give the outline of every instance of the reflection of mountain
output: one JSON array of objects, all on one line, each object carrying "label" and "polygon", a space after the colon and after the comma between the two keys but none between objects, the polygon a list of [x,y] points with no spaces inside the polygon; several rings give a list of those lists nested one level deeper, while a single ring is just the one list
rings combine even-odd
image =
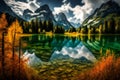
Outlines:
[{"label": "reflection of mountain", "polygon": [[[74,60],[75,63],[76,61],[75,60],[79,61],[80,63],[80,61],[85,62],[92,62],[96,61],[96,59],[92,53],[84,46],[83,45],[82,43],[79,43],[75,48],[64,46],[63,47],[61,50],[61,51],[56,50],[56,51],[53,52],[50,58],[50,61],[59,60],[64,60],[62,59],[67,60]],[[26,51],[23,56],[22,55],[23,60],[27,60],[27,64],[31,66],[35,66],[39,65],[43,62],[45,61],[39,60],[41,59],[37,57],[34,53],[32,54],[27,51]]]},{"label": "reflection of mountain", "polygon": [[[70,58],[75,59],[79,59],[81,61],[87,61],[85,60],[94,62],[96,59],[88,49],[81,43],[80,43],[76,45],[78,46],[74,47],[76,48],[64,46],[63,47],[61,50],[62,51],[57,51],[59,50],[54,51],[54,53],[52,55],[50,60],[56,60],[54,59],[58,60],[56,59],[62,59],[60,60],[65,59],[72,59]],[[69,44],[69,43],[68,42],[68,44]]]},{"label": "reflection of mountain", "polygon": [[[31,37],[32,36],[28,37],[24,37],[22,38],[22,42],[28,43],[27,44],[26,48],[24,45],[23,50],[27,51],[26,50],[30,51],[30,53],[32,53],[34,52],[36,56],[40,58],[41,60],[46,62],[50,60],[51,58],[51,60],[58,59],[64,59],[68,58],[73,59],[81,59],[79,60],[83,59],[92,61],[95,58],[93,57],[94,55],[97,59],[101,57],[99,56],[105,53],[107,49],[109,49],[113,51],[114,51],[115,54],[119,55],[120,51],[120,36],[118,35],[114,36],[100,35],[102,36],[98,35],[88,36],[75,37],[61,36],[59,35],[53,36],[38,35]],[[92,51],[92,55],[91,53]],[[83,54],[84,53],[86,54]],[[87,55],[89,56],[86,56]]]},{"label": "reflection of mountain", "polygon": [[107,35],[97,36],[98,35],[94,36],[96,35],[92,36],[88,38],[88,36],[85,37],[83,41],[83,44],[94,54],[96,58],[99,58],[100,55],[104,55],[106,51],[107,50],[111,50],[112,51],[117,55],[119,55],[120,51],[120,36],[118,35],[111,36]]},{"label": "reflection of mountain", "polygon": [[22,57],[24,59],[22,60],[27,60],[27,64],[31,66],[35,66],[40,65],[41,61],[35,54],[36,53],[30,54],[27,50]]},{"label": "reflection of mountain", "polygon": [[[79,56],[77,57],[79,58],[75,57],[72,57],[68,56],[68,58],[76,59],[74,58],[78,59],[82,57],[83,59],[83,57],[88,60],[93,60],[87,57],[90,57],[91,54],[89,50],[87,50],[88,49],[84,46],[82,45],[84,44],[80,44],[81,41],[76,38],[73,37],[73,38],[61,36],[53,36],[53,37],[42,35],[38,35],[40,36],[26,37],[27,38],[23,37],[22,39],[23,41],[27,41],[27,46],[25,47],[24,48],[25,51],[27,49],[28,51],[35,50],[34,52],[37,56],[38,57],[43,61],[48,61],[54,57],[53,53],[55,54],[56,51],[60,52],[62,51],[66,51],[64,50],[68,51],[71,50],[71,53],[73,50],[73,55]],[[85,57],[85,54],[83,54],[84,52],[90,56]],[[72,53],[70,54],[72,55]],[[86,53],[85,51],[86,50]]]}]

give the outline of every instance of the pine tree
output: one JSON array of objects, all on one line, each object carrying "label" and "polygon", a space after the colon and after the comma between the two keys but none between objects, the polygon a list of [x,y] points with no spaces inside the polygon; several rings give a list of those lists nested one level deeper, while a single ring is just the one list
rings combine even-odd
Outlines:
[{"label": "pine tree", "polygon": [[102,32],[104,33],[108,33],[108,22],[106,21],[104,21],[103,28]]}]

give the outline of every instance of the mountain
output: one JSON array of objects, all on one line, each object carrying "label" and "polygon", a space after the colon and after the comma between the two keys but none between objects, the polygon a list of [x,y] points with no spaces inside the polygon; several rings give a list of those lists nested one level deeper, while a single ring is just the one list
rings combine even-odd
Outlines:
[{"label": "mountain", "polygon": [[57,17],[58,20],[56,21],[52,12],[47,4],[40,6],[34,13],[30,10],[28,9],[24,10],[24,11],[23,15],[26,20],[32,20],[38,18],[39,20],[46,21],[52,21],[54,25],[64,26],[65,29],[68,29],[72,27],[72,25],[70,23],[67,19],[64,13],[59,13]]},{"label": "mountain", "polygon": [[14,0],[16,1],[27,2],[30,0]]},{"label": "mountain", "polygon": [[71,22],[69,23],[75,27],[76,28],[80,28],[78,27],[82,24],[78,23]]},{"label": "mountain", "polygon": [[[24,21],[25,20],[15,14],[7,4],[3,0],[0,0],[0,14],[2,14],[2,13],[6,13],[7,16],[7,18],[11,22],[11,20],[13,20],[14,18],[17,18],[18,20],[20,20],[20,21],[23,20]],[[12,19],[10,20],[10,19]]]},{"label": "mountain", "polygon": [[31,10],[27,9],[25,10],[24,10],[23,14],[23,18],[28,21],[31,19],[31,15],[33,12]]},{"label": "mountain", "polygon": [[20,21],[24,21],[25,20],[16,15],[6,3],[2,0],[0,0],[0,15],[4,13],[5,13],[8,24],[8,26],[12,24],[11,23],[17,19]]},{"label": "mountain", "polygon": [[35,11],[35,13],[38,15],[34,16],[41,20],[46,21],[52,21],[55,25],[56,23],[56,21],[53,14],[52,13],[52,12],[47,4],[46,4],[42,6]]},{"label": "mountain", "polygon": [[85,20],[81,26],[81,27],[88,26],[99,26],[100,24],[104,24],[104,21],[108,21],[112,19],[113,17],[114,19],[120,16],[120,7],[115,1],[111,0],[107,2],[102,4],[100,7],[101,8],[97,8],[92,15],[91,15]]},{"label": "mountain", "polygon": [[67,19],[66,15],[64,13],[60,13],[57,15],[57,19],[58,25],[63,26],[64,26],[65,29],[68,29],[73,27]]},{"label": "mountain", "polygon": [[0,0],[0,12],[3,12],[10,13],[10,14],[15,16],[16,15],[6,3],[2,0]]},{"label": "mountain", "polygon": [[17,18],[19,20],[28,21],[35,20],[36,18],[41,21],[52,21],[54,25],[55,27],[55,25],[62,26],[66,29],[68,29],[72,27],[72,26],[68,20],[67,19],[64,13],[60,13],[58,16],[58,20],[56,21],[53,14],[51,10],[47,4],[41,5],[43,6],[38,7],[38,5],[36,6],[37,5],[32,2],[32,0],[29,4],[29,8],[25,7],[27,8],[24,7],[26,6],[21,4],[26,4],[28,3],[24,1],[26,0],[22,0],[22,2],[19,1],[20,4],[16,4],[18,3],[13,1],[9,2],[7,2],[3,0],[0,0],[0,12],[4,12],[10,14],[8,15],[12,15],[12,16]]}]

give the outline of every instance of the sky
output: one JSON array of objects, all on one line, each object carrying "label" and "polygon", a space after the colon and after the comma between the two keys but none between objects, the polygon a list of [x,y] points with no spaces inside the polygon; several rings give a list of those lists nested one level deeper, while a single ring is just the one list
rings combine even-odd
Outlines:
[{"label": "sky", "polygon": [[[74,26],[76,26],[76,27],[81,24],[82,24],[82,23],[87,17],[93,13],[95,9],[100,7],[101,4],[106,2],[110,0],[4,0],[9,6],[19,14],[22,15],[22,12],[27,8],[31,9],[33,12],[39,7],[45,4],[48,4],[50,8],[55,16],[60,13],[62,12],[66,14],[64,15],[66,15],[69,22],[73,23],[73,25],[75,24],[79,24]],[[34,3],[35,6],[33,7],[30,6],[31,3]],[[120,4],[120,0],[113,0],[115,1]]]}]

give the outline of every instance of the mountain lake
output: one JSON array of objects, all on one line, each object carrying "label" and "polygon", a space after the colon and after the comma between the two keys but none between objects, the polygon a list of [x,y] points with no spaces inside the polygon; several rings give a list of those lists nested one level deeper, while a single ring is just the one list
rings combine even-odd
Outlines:
[{"label": "mountain lake", "polygon": [[101,57],[106,55],[106,51],[109,50],[110,50],[111,53],[115,53],[116,56],[119,56],[120,48],[120,35],[95,35],[73,36],[62,35],[52,34],[54,35],[40,34],[39,35],[35,34],[37,35],[25,36],[21,37],[21,41],[22,45],[21,44],[22,52],[25,53],[21,56],[25,59],[29,59],[26,63],[30,66],[38,70],[40,75],[42,79],[51,79],[59,77],[60,78],[69,77],[70,79],[77,74],[78,74],[82,71],[84,71],[89,68],[93,66],[93,63],[100,59]]}]

